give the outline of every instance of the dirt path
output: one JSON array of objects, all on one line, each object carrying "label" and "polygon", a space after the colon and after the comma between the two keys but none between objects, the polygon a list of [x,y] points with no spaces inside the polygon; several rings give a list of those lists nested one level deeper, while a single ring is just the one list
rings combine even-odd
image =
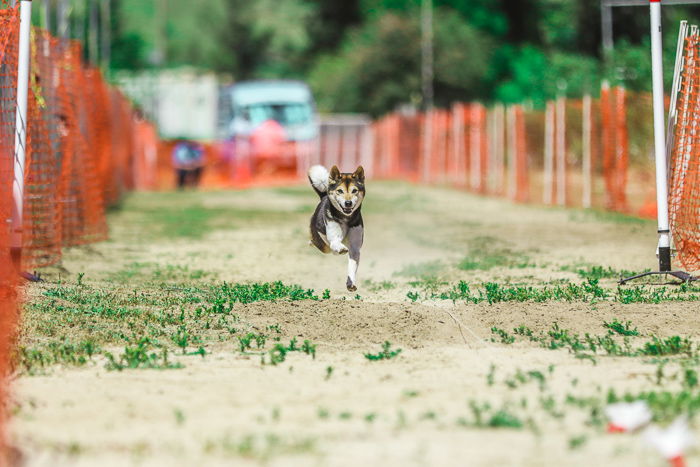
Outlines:
[{"label": "dirt path", "polygon": [[[657,365],[642,357],[576,357],[564,348],[552,351],[521,335],[510,345],[490,330],[495,326],[512,334],[515,327],[525,324],[534,335],[546,336],[554,324],[573,333],[605,336],[604,322],[630,319],[643,335],[630,340],[638,348],[652,335],[698,337],[698,301],[624,304],[612,300],[480,303],[427,298],[464,280],[476,290],[485,282],[516,286],[553,287],[584,281],[576,270],[614,272],[654,267],[654,224],[611,214],[522,206],[454,191],[383,182],[371,184],[363,213],[367,227],[357,296],[344,290],[345,257],[324,256],[307,245],[306,225],[316,199],[307,187],[236,192],[135,194],[110,216],[111,241],[67,253],[62,268],[45,271],[50,284],[28,287],[29,300],[41,302],[54,288],[78,281],[88,289],[125,297],[217,283],[283,282],[330,293],[330,299],[233,304],[236,319],[253,331],[278,329],[283,342],[293,337],[317,344],[315,357],[294,351],[279,365],[262,365],[256,352],[239,352],[235,338],[204,341],[208,356],[172,356],[184,369],[108,371],[102,355],[79,367],[55,365],[15,380],[13,437],[31,465],[420,465],[663,465],[657,455],[633,435],[607,436],[600,421],[600,405],[611,388],[618,393],[660,389]],[[67,320],[49,331],[41,317],[44,307],[27,311],[21,342],[29,347],[71,335],[79,323]],[[369,362],[362,354],[378,351],[385,340],[401,350],[396,359]],[[662,389],[678,390],[683,382],[669,377]],[[667,376],[681,369],[673,360],[665,367]],[[613,292],[613,278],[600,281]],[[578,398],[598,401],[576,406]],[[105,344],[116,356],[121,347]]]}]

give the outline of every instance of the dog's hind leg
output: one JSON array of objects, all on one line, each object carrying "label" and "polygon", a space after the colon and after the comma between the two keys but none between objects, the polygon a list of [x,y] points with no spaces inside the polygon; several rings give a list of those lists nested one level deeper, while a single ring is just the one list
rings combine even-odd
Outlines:
[{"label": "dog's hind leg", "polygon": [[357,291],[357,273],[360,257],[360,251],[363,241],[363,227],[357,227],[351,228],[348,233],[348,248],[349,252],[348,263],[348,274],[346,284],[348,291]]}]

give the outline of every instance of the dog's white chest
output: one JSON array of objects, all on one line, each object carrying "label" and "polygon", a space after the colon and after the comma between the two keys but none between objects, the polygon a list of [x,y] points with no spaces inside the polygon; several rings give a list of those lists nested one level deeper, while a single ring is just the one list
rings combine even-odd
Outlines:
[{"label": "dog's white chest", "polygon": [[347,225],[343,224],[333,221],[327,221],[326,226],[326,235],[320,234],[320,235],[324,242],[329,245],[332,243],[342,241],[344,240],[347,234]]}]

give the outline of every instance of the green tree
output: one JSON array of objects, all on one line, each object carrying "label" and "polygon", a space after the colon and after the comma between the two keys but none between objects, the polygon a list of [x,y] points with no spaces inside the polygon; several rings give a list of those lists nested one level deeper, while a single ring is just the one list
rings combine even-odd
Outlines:
[{"label": "green tree", "polygon": [[[401,14],[388,12],[371,19],[361,28],[352,32],[343,47],[343,51],[335,57],[325,56],[318,61],[310,73],[310,82],[318,97],[321,109],[329,111],[361,111],[378,115],[406,103],[421,104],[421,35],[419,18],[414,14]],[[444,106],[457,99],[479,98],[482,90],[482,78],[487,70],[491,47],[490,40],[464,21],[456,11],[447,8],[435,11],[435,73],[436,103]],[[340,96],[339,100],[335,102],[333,96]]]}]

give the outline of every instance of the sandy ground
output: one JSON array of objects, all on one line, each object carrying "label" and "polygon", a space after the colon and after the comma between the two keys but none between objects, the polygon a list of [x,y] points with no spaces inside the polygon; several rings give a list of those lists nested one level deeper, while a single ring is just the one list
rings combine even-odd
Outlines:
[{"label": "sandy ground", "polygon": [[[603,321],[630,320],[645,334],[699,336],[698,303],[635,304],[570,302],[470,304],[440,300],[408,300],[406,292],[458,281],[538,284],[561,279],[580,281],[572,270],[589,265],[635,270],[654,267],[655,225],[647,222],[592,212],[517,205],[449,190],[383,182],[370,184],[365,208],[366,237],[361,259],[359,297],[344,290],[346,258],[322,255],[307,245],[307,222],[316,200],[310,189],[300,188],[183,194],[136,194],[110,216],[111,240],[91,247],[69,250],[61,267],[44,271],[50,282],[85,273],[84,280],[94,286],[119,280],[137,289],[139,276],[124,279],[135,263],[161,268],[177,266],[182,275],[203,275],[202,281],[254,282],[279,280],[320,291],[330,289],[332,300],[238,304],[234,311],[257,328],[280,323],[286,335],[314,341],[318,346],[316,359],[296,353],[279,366],[261,366],[259,358],[238,353],[233,343],[212,345],[208,357],[180,357],[185,369],[108,372],[100,360],[84,368],[54,367],[45,374],[18,377],[14,384],[12,437],[30,465],[300,465],[467,466],[520,465],[665,465],[636,435],[607,435],[602,428],[588,425],[589,412],[563,404],[566,396],[603,398],[610,388],[619,392],[660,389],[655,382],[656,366],[643,359],[601,357],[595,363],[574,358],[565,350],[550,351],[520,340],[511,346],[492,341],[491,326],[510,330],[523,323],[537,332],[546,332],[554,323],[580,333],[604,334]],[[175,209],[199,206],[219,213],[235,210],[237,216],[214,219],[197,238],[153,237],[142,227],[164,202]],[[470,401],[520,413],[527,426],[521,429],[474,427]],[[513,259],[513,265],[468,271],[456,267],[461,261],[486,250],[500,252]],[[403,351],[395,360],[372,362],[362,356],[387,340]],[[506,384],[519,371],[545,374],[545,383]],[[40,289],[31,285],[27,294],[34,298]],[[700,463],[700,457],[691,452],[690,465]]]}]

